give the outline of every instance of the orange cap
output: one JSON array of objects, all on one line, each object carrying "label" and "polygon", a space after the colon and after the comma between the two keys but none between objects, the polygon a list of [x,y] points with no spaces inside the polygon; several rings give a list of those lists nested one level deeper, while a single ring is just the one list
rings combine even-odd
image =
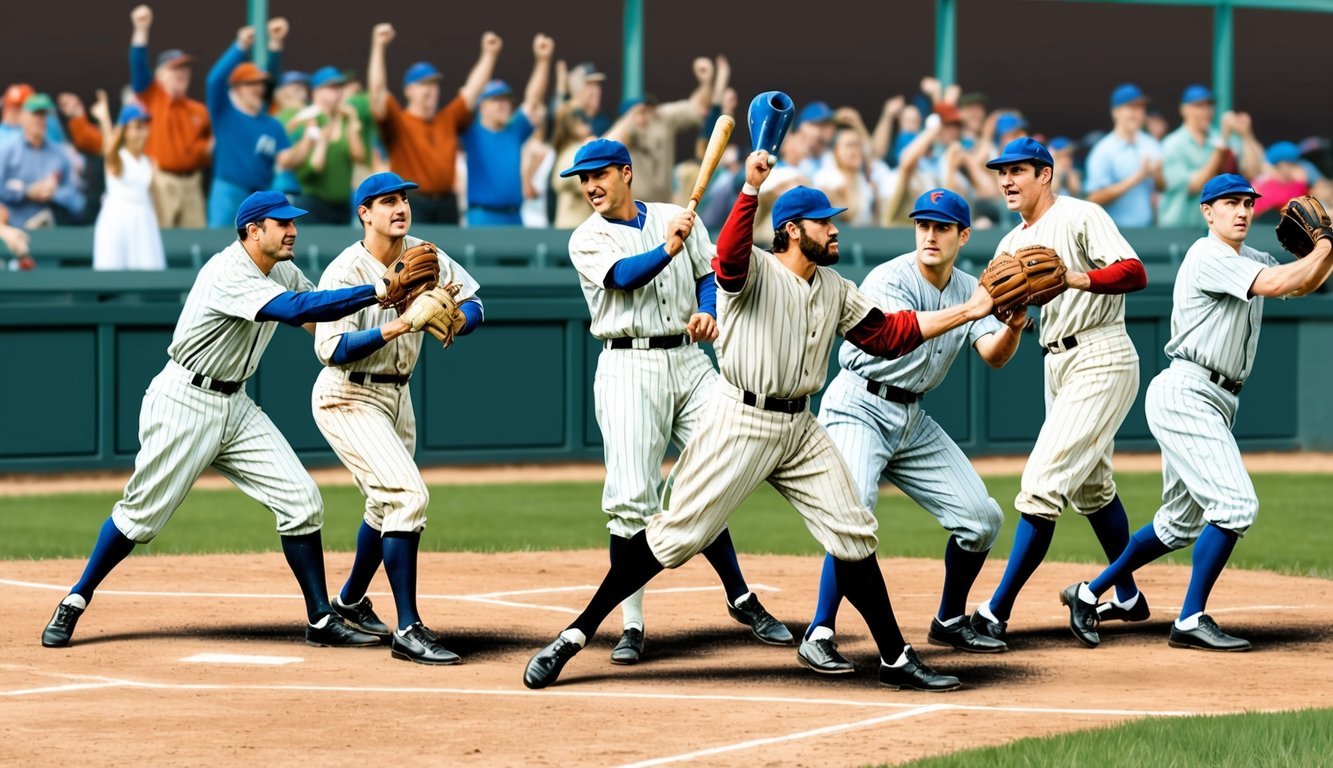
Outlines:
[{"label": "orange cap", "polygon": [[947,102],[941,102],[935,105],[934,110],[944,124],[954,124],[962,122],[960,113],[956,106]]},{"label": "orange cap", "polygon": [[30,96],[35,92],[32,86],[25,83],[17,83],[9,86],[5,92],[3,98],[4,106],[14,108],[20,107],[26,100]]},{"label": "orange cap", "polygon": [[230,85],[235,85],[243,83],[257,82],[264,81],[269,79],[269,75],[254,64],[250,62],[244,62],[233,70],[229,78]]}]

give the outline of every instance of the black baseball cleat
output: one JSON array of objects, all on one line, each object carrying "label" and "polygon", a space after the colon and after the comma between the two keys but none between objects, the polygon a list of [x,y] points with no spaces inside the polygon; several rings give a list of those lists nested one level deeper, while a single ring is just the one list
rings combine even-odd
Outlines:
[{"label": "black baseball cleat", "polygon": [[1173,621],[1168,643],[1171,647],[1226,652],[1241,652],[1251,650],[1252,646],[1249,641],[1229,635],[1222,631],[1209,615],[1200,615],[1196,629],[1189,630],[1178,629]]},{"label": "black baseball cleat", "polygon": [[610,659],[613,664],[624,665],[631,665],[639,662],[644,648],[645,640],[643,631],[636,627],[631,627],[624,630],[620,639],[611,652]]},{"label": "black baseball cleat", "polygon": [[840,675],[852,673],[855,669],[854,664],[844,657],[837,649],[837,645],[830,638],[823,638],[816,640],[804,639],[798,648],[797,655],[798,661],[813,671],[821,674],[832,675]]},{"label": "black baseball cleat", "polygon": [[577,644],[561,635],[557,637],[553,642],[536,653],[529,661],[525,669],[523,681],[525,686],[531,689],[538,689],[546,687],[556,682],[566,663],[583,648]]},{"label": "black baseball cleat", "polygon": [[921,661],[912,646],[907,646],[904,651],[906,663],[897,668],[881,662],[879,669],[879,682],[884,685],[900,689],[908,689],[932,692],[940,692],[954,690],[961,687],[961,682],[957,677],[939,674]]},{"label": "black baseball cleat", "polygon": [[1110,601],[1099,604],[1097,609],[1099,621],[1103,622],[1114,620],[1129,622],[1139,622],[1147,620],[1151,616],[1146,596],[1140,591],[1134,604],[1127,608],[1122,607]]},{"label": "black baseball cleat", "polygon": [[379,645],[383,642],[381,637],[360,631],[350,626],[338,614],[327,614],[323,626],[308,624],[305,631],[306,642],[310,645],[320,647],[355,647]]},{"label": "black baseball cleat", "polygon": [[339,595],[335,595],[331,601],[331,606],[334,612],[352,627],[367,634],[375,635],[387,640],[392,632],[389,626],[379,618],[373,609],[373,604],[368,596],[364,596],[361,600],[349,605],[342,602]]},{"label": "black baseball cleat", "polygon": [[83,608],[62,601],[55,610],[52,617],[44,629],[41,640],[42,646],[53,648],[68,646],[71,640],[72,634],[82,613],[86,610],[86,603]]},{"label": "black baseball cleat", "polygon": [[959,650],[976,653],[998,653],[1008,651],[1008,646],[1004,641],[978,633],[973,627],[969,619],[965,616],[951,625],[945,625],[936,618],[932,619],[927,638],[928,642],[933,645],[949,647]]},{"label": "black baseball cleat", "polygon": [[782,646],[790,646],[796,644],[792,634],[785,625],[770,614],[762,605],[755,593],[749,593],[738,601],[736,606],[728,605],[728,611],[733,619],[752,628],[753,635],[764,643]]},{"label": "black baseball cleat", "polygon": [[1007,621],[995,621],[987,618],[978,611],[974,611],[969,620],[974,631],[979,635],[1008,643],[1006,638],[1007,630]]},{"label": "black baseball cleat", "polygon": [[404,630],[395,631],[391,634],[390,645],[392,657],[427,665],[448,665],[457,664],[462,661],[461,657],[445,648],[439,643],[436,635],[425,627],[421,622],[416,622]]},{"label": "black baseball cleat", "polygon": [[1060,594],[1060,602],[1069,608],[1070,615],[1069,626],[1074,636],[1084,645],[1090,648],[1094,648],[1098,646],[1101,640],[1097,631],[1098,617],[1097,607],[1095,603],[1091,604],[1084,601],[1079,597],[1079,589],[1085,582],[1080,582],[1067,586]]}]

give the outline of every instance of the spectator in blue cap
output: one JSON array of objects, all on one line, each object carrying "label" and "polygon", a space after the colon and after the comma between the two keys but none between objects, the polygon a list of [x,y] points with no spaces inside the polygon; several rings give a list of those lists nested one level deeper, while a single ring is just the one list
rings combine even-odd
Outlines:
[{"label": "spectator in blue cap", "polygon": [[1069,138],[1064,136],[1058,136],[1051,139],[1047,145],[1054,162],[1054,177],[1052,185],[1053,192],[1057,195],[1063,195],[1080,196],[1082,188],[1082,176],[1074,156],[1078,145]]},{"label": "spectator in blue cap", "polygon": [[293,146],[280,120],[270,114],[266,95],[267,85],[282,68],[282,52],[289,27],[285,19],[275,18],[268,22],[269,71],[265,72],[248,60],[254,39],[254,29],[247,26],[238,30],[236,42],[227,49],[210,70],[207,80],[207,102],[216,140],[213,156],[213,180],[208,202],[208,222],[211,227],[224,227],[243,199],[254,191],[272,189],[276,170],[293,170],[305,161],[314,143],[308,136]]},{"label": "spectator in blue cap", "polygon": [[1114,90],[1111,97],[1112,131],[1092,147],[1087,160],[1085,192],[1088,200],[1104,207],[1119,227],[1148,227],[1154,224],[1154,193],[1165,187],[1162,177],[1162,152],[1160,144],[1145,131],[1147,97],[1135,84],[1124,84]]},{"label": "spectator in blue cap", "polygon": [[297,70],[285,70],[279,77],[273,95],[273,108],[280,113],[287,110],[299,111],[310,104],[311,74]]},{"label": "spectator in blue cap", "polygon": [[1286,201],[1309,193],[1312,182],[1317,180],[1317,176],[1312,176],[1303,159],[1299,148],[1291,141],[1279,141],[1270,145],[1264,153],[1264,170],[1254,181],[1255,188],[1264,194],[1255,204],[1254,215],[1257,221],[1276,221],[1278,208]]},{"label": "spectator in blue cap", "polygon": [[299,192],[293,203],[310,211],[306,221],[319,224],[346,224],[351,217],[347,204],[355,165],[365,161],[368,154],[359,112],[344,100],[347,78],[344,72],[333,66],[323,66],[311,75],[310,82],[312,93],[312,104],[291,116],[284,122],[291,140],[296,143],[309,136],[314,143],[309,155],[296,171]]},{"label": "spectator in blue cap", "polygon": [[467,174],[467,222],[469,227],[504,226],[522,226],[520,209],[524,198],[522,171],[522,147],[540,122],[549,79],[554,40],[539,33],[533,40],[534,65],[524,91],[523,104],[515,113],[510,86],[504,80],[491,80],[480,94],[477,116],[462,134],[461,139],[466,158]]},{"label": "spectator in blue cap", "polygon": [[1182,119],[1181,126],[1166,136],[1162,142],[1164,188],[1158,202],[1158,225],[1165,227],[1198,227],[1197,195],[1208,180],[1219,173],[1239,171],[1254,177],[1261,172],[1262,148],[1254,137],[1249,114],[1228,112],[1222,115],[1220,129],[1214,127],[1215,108],[1212,90],[1201,84],[1194,84],[1184,88],[1179,108]]},{"label": "spectator in blue cap", "polygon": [[795,127],[797,133],[801,135],[806,145],[808,153],[806,159],[797,167],[806,179],[813,179],[826,162],[830,162],[831,147],[834,134],[836,130],[834,110],[824,101],[815,101],[807,104],[798,111]]},{"label": "spectator in blue cap", "polygon": [[392,24],[382,23],[374,26],[367,78],[367,86],[372,114],[379,127],[382,140],[388,153],[390,168],[397,173],[417,180],[421,186],[414,200],[414,214],[418,223],[459,224],[459,210],[455,177],[460,134],[470,125],[480,97],[492,75],[502,44],[501,38],[492,32],[482,33],[480,55],[457,94],[443,108],[439,107],[442,75],[435,65],[421,61],[408,68],[403,80],[406,105],[402,107],[389,91],[384,52],[396,35]]},{"label": "spectator in blue cap", "polygon": [[150,194],[154,173],[153,164],[144,151],[150,130],[150,115],[135,103],[125,105],[113,126],[106,91],[99,90],[91,113],[98,122],[105,140],[103,151],[106,191],[94,228],[93,268],[100,270],[161,270],[166,266],[162,240]]}]

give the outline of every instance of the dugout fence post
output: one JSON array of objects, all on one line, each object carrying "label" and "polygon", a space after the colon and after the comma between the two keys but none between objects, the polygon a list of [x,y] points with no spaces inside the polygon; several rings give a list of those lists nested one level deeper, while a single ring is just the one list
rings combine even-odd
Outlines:
[{"label": "dugout fence post", "polygon": [[623,11],[623,54],[622,77],[622,98],[625,102],[641,99],[643,94],[644,72],[644,0],[624,0]]},{"label": "dugout fence post", "polygon": [[1226,0],[1222,0],[1214,7],[1213,66],[1213,91],[1215,100],[1217,120],[1224,113],[1232,108],[1234,80],[1234,14],[1232,4]]},{"label": "dugout fence post", "polygon": [[254,40],[251,52],[251,61],[262,70],[267,71],[268,61],[268,46],[267,33],[268,11],[268,0],[246,0],[248,24],[254,28]]},{"label": "dugout fence post", "polygon": [[957,42],[957,13],[956,0],[936,0],[935,41],[935,76],[944,88],[956,82]]}]

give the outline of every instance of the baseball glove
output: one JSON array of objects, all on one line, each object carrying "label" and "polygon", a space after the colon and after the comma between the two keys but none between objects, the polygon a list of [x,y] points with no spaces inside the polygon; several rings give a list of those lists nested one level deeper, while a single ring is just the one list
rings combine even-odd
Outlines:
[{"label": "baseball glove", "polygon": [[389,265],[376,285],[376,294],[381,308],[397,307],[402,314],[414,299],[437,284],[440,271],[437,247],[433,243],[423,242],[404,251],[399,258]]},{"label": "baseball glove", "polygon": [[1326,238],[1333,240],[1333,222],[1318,199],[1312,196],[1307,195],[1294,198],[1280,209],[1281,218],[1276,227],[1276,236],[1283,248],[1300,259],[1312,252],[1319,239]]},{"label": "baseball glove", "polygon": [[1042,306],[1067,289],[1066,268],[1057,254],[1052,250],[1043,246],[1028,246],[1012,254],[1004,252],[998,255],[982,273],[980,283],[992,297],[995,315],[1004,317],[1029,305]]}]

